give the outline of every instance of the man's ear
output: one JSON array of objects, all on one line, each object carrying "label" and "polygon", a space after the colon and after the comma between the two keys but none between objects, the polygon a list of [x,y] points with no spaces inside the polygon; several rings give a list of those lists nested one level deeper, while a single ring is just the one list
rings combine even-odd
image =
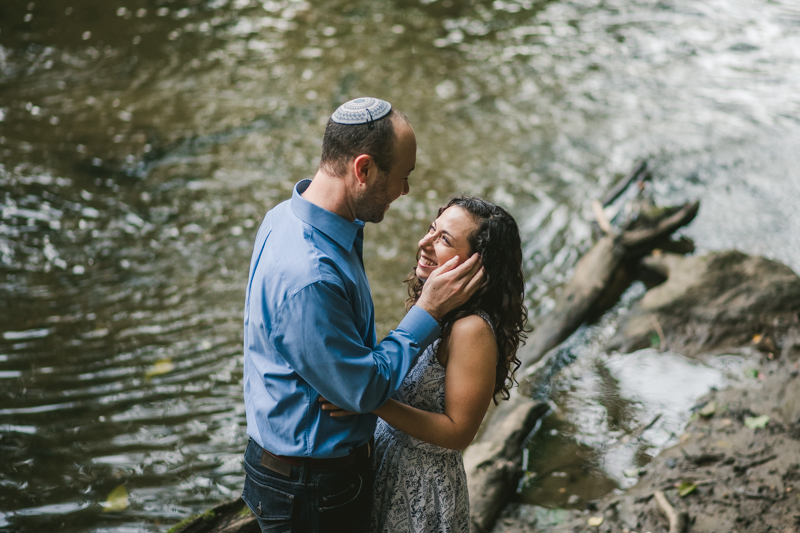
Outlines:
[{"label": "man's ear", "polygon": [[367,185],[371,183],[376,173],[377,167],[372,157],[367,154],[361,154],[354,159],[352,167],[357,180],[358,180],[359,185]]}]

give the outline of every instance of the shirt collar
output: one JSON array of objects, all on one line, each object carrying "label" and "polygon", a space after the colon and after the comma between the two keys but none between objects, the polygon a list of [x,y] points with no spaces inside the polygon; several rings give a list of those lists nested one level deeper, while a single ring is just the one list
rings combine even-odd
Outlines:
[{"label": "shirt collar", "polygon": [[291,202],[291,207],[294,214],[299,218],[333,240],[345,249],[350,251],[359,232],[363,232],[364,222],[357,219],[351,222],[339,216],[304,199],[301,195],[311,183],[312,179],[303,179],[294,186]]}]

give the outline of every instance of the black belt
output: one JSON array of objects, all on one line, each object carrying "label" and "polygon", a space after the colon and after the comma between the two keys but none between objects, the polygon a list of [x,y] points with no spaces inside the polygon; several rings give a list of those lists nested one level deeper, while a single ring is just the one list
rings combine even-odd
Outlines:
[{"label": "black belt", "polygon": [[268,450],[262,449],[260,464],[265,467],[275,472],[285,476],[291,476],[291,466],[301,467],[304,466],[311,469],[325,469],[336,468],[353,464],[360,459],[370,457],[374,448],[374,439],[370,439],[367,443],[354,449],[351,453],[343,457],[329,458],[321,458],[301,457],[277,455],[270,452]]}]

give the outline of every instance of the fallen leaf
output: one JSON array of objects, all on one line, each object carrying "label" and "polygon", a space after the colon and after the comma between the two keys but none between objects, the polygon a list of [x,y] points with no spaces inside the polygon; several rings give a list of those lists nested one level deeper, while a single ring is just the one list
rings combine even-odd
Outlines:
[{"label": "fallen leaf", "polygon": [[650,342],[651,348],[659,347],[661,343],[659,335],[656,333],[652,333],[650,337]]},{"label": "fallen leaf", "polygon": [[748,377],[753,378],[757,378],[760,370],[751,368],[752,369],[746,369],[745,372],[745,376]]},{"label": "fallen leaf", "polygon": [[105,502],[101,502],[100,505],[104,508],[104,512],[116,512],[125,510],[128,506],[128,493],[124,486],[120,485],[110,492]]},{"label": "fallen leaf", "polygon": [[744,424],[747,428],[752,429],[756,429],[763,428],[766,426],[770,419],[768,415],[764,415],[756,417],[744,417]]},{"label": "fallen leaf", "polygon": [[712,417],[716,410],[716,402],[710,400],[704,407],[698,411],[699,415],[705,418]]},{"label": "fallen leaf", "polygon": [[590,517],[587,521],[587,524],[590,526],[596,527],[601,525],[605,519],[601,516],[592,516],[594,517]]},{"label": "fallen leaf", "polygon": [[757,344],[758,343],[762,340],[763,336],[764,335],[758,334],[757,334],[753,336],[752,341],[753,344]]},{"label": "fallen leaf", "polygon": [[175,366],[173,362],[169,359],[162,359],[153,364],[145,373],[145,378],[149,379],[153,377],[163,375],[168,373],[174,370]]},{"label": "fallen leaf", "polygon": [[680,497],[684,497],[694,491],[698,487],[694,483],[686,482],[682,482],[678,487],[678,493]]}]

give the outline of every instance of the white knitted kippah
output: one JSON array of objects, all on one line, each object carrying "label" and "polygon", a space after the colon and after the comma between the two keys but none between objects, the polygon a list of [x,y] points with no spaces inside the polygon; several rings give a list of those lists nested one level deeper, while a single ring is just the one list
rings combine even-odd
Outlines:
[{"label": "white knitted kippah", "polygon": [[366,124],[373,122],[385,116],[391,111],[392,107],[390,103],[376,98],[368,97],[362,97],[347,102],[340,106],[332,115],[331,120],[336,123],[349,125]]}]

